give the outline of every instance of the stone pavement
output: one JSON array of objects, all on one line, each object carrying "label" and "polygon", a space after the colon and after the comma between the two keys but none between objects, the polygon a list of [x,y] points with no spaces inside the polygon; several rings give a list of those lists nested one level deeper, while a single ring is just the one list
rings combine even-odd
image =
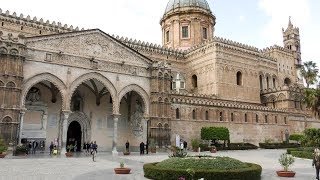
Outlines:
[{"label": "stone pavement", "polygon": [[[97,162],[92,162],[92,160],[84,155],[79,155],[73,158],[66,158],[57,156],[51,157],[47,155],[41,154],[25,157],[14,157],[10,156],[0,160],[0,180],[100,180],[104,179],[111,180],[145,180],[142,167],[144,163],[155,162],[159,162],[169,157],[166,153],[160,153],[149,155],[140,156],[138,153],[133,153],[129,156],[124,156],[120,155],[116,157],[111,155],[110,153],[98,153]],[[242,161],[251,162],[259,164],[263,167],[262,180],[283,180],[288,178],[280,178],[276,176],[275,171],[282,169],[278,162],[278,158],[286,150],[248,150],[244,151],[220,151],[213,155],[222,156],[228,156],[238,159]],[[315,179],[314,172],[316,171],[311,167],[312,160],[296,159],[296,161],[290,169],[296,171],[296,177],[290,179],[299,180],[311,180]],[[119,162],[124,162],[126,166],[132,168],[132,173],[128,175],[115,175],[112,168],[119,167]]]}]

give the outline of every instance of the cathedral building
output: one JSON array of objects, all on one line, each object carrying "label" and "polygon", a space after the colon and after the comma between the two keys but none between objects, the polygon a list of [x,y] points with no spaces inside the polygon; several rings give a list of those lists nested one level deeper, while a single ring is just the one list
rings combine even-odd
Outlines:
[{"label": "cathedral building", "polygon": [[84,142],[97,141],[100,150],[116,152],[123,150],[125,142],[129,141],[132,148],[138,148],[141,141],[153,142],[161,148],[174,144],[177,136],[188,142],[192,139],[200,138],[200,128],[208,126],[223,126],[229,129],[231,142],[247,142],[256,144],[267,139],[283,141],[284,132],[301,133],[308,127],[319,127],[319,123],[308,114],[302,100],[303,83],[300,74],[301,57],[299,29],[290,22],[283,32],[283,46],[274,46],[262,49],[214,36],[216,18],[205,0],[169,0],[160,22],[162,30],[162,45],[115,36],[110,35],[98,29],[84,30],[56,22],[52,22],[0,10],[0,121],[1,135],[7,143],[18,144],[35,141],[42,145],[44,151],[52,141],[64,152],[67,144],[76,144],[79,151]]}]

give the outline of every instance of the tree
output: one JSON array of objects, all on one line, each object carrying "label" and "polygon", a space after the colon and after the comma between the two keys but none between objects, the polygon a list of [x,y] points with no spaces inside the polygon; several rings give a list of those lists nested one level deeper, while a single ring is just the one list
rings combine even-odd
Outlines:
[{"label": "tree", "polygon": [[318,89],[306,88],[304,91],[304,102],[309,109],[316,113],[318,109],[320,101],[319,102],[320,93],[320,89]]},{"label": "tree", "polygon": [[301,70],[301,74],[304,78],[306,82],[307,86],[308,89],[310,87],[308,86],[315,84],[317,81],[318,74],[319,70],[316,65],[316,63],[312,61],[307,61],[309,62],[304,62]]}]

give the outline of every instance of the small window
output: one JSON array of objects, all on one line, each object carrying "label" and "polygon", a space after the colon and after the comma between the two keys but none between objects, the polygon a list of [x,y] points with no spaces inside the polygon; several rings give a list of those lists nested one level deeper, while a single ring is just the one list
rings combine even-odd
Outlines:
[{"label": "small window", "polygon": [[179,108],[177,108],[176,111],[176,119],[180,119],[180,115]]},{"label": "small window", "polygon": [[46,53],[46,61],[52,61],[52,54],[48,53]]},{"label": "small window", "polygon": [[275,122],[277,125],[278,121],[277,116],[275,116]]},{"label": "small window", "polygon": [[287,124],[287,119],[288,118],[284,117],[284,123]]},{"label": "small window", "polygon": [[202,30],[203,32],[203,39],[207,39],[208,37],[207,28],[204,27]]},{"label": "small window", "polygon": [[209,120],[209,112],[207,110],[205,113],[205,119],[208,120]]},{"label": "small window", "polygon": [[273,88],[276,88],[276,80],[277,79],[273,78]]},{"label": "small window", "polygon": [[234,115],[235,114],[231,113],[231,120],[233,123],[234,119]]},{"label": "small window", "polygon": [[1,25],[4,26],[4,22],[2,22]]},{"label": "small window", "polygon": [[259,117],[257,113],[256,115],[256,123],[260,122],[259,121]]},{"label": "small window", "polygon": [[175,89],[176,89],[176,82],[172,82],[172,88]]},{"label": "small window", "polygon": [[242,73],[240,71],[236,73],[238,74],[236,75],[237,77],[237,85],[241,86],[242,84]]},{"label": "small window", "polygon": [[262,77],[260,74],[259,78],[260,82],[260,90],[263,90],[263,86]]},{"label": "small window", "polygon": [[166,31],[166,42],[169,42],[170,38],[169,35],[169,31]]},{"label": "small window", "polygon": [[21,26],[21,30],[23,30],[23,26]]},{"label": "small window", "polygon": [[182,26],[182,38],[188,38],[189,37],[188,26]]},{"label": "small window", "polygon": [[268,117],[269,116],[265,115],[265,123],[268,123]]},{"label": "small window", "polygon": [[196,112],[197,111],[193,110],[192,115],[193,120],[197,119],[196,118]]},{"label": "small window", "polygon": [[245,122],[248,122],[247,118],[247,114],[245,114]]},{"label": "small window", "polygon": [[180,87],[181,89],[185,89],[185,83],[184,82],[180,82]]},{"label": "small window", "polygon": [[40,29],[39,34],[42,34],[42,31]]},{"label": "small window", "polygon": [[269,89],[269,77],[266,77],[266,81],[267,89]]},{"label": "small window", "polygon": [[223,121],[223,113],[221,111],[219,114],[219,120],[222,121]]},{"label": "small window", "polygon": [[198,76],[194,75],[192,77],[192,86],[193,88],[197,88],[197,77]]}]

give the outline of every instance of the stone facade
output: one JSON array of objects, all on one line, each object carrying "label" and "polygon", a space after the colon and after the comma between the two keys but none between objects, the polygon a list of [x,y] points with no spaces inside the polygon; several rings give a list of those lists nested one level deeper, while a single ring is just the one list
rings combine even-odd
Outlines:
[{"label": "stone facade", "polygon": [[[97,141],[101,150],[117,152],[117,148],[122,149],[128,139],[133,149],[137,148],[140,142],[153,139],[159,147],[174,144],[176,135],[189,142],[194,138],[199,138],[201,127],[208,126],[224,126],[229,128],[232,142],[248,142],[257,144],[271,138],[282,142],[286,129],[291,133],[300,133],[307,127],[319,127],[318,121],[308,114],[302,101],[302,80],[298,73],[301,59],[299,30],[290,21],[287,29],[283,30],[284,38],[284,47],[274,46],[261,50],[257,48],[214,36],[215,17],[203,0],[198,0],[201,6],[186,3],[187,0],[180,0],[184,6],[177,9],[169,7],[161,20],[163,32],[163,46],[148,43],[121,37],[111,36],[97,29],[80,31],[59,23],[44,23],[42,19],[19,16],[0,11],[0,45],[1,77],[0,86],[1,112],[1,133],[7,142],[18,143],[29,141],[37,141],[42,143],[44,150],[52,140],[64,151],[67,144],[77,144],[79,150],[83,142]],[[187,23],[189,36],[186,40],[183,36],[182,27]],[[205,25],[208,32],[202,31]],[[169,38],[165,37],[169,30]]]}]

